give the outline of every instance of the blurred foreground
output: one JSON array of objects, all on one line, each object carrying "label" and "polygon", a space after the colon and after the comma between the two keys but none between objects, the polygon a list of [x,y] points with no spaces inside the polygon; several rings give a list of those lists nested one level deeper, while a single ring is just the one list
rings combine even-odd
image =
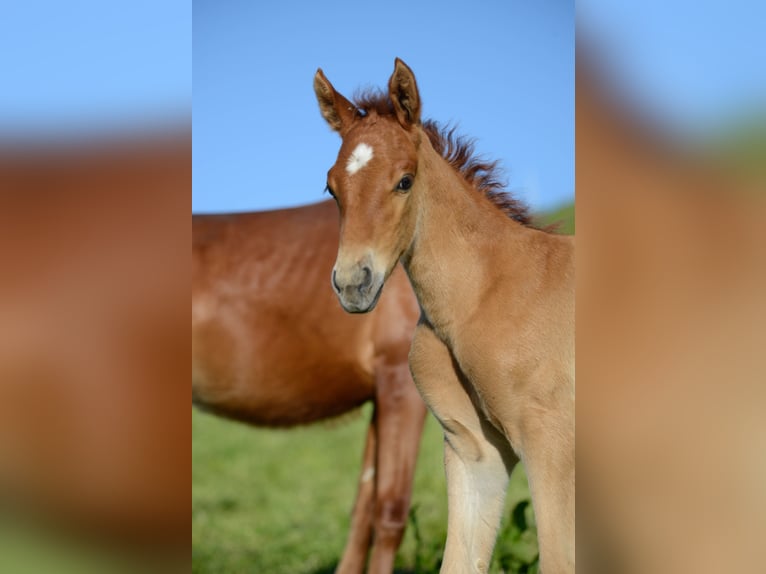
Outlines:
[{"label": "blurred foreground", "polygon": [[727,155],[709,155],[709,142],[681,138],[628,103],[602,71],[601,61],[579,49],[576,92],[577,278],[577,428],[578,543],[583,573],[755,572],[766,563],[763,535],[766,530],[766,238],[766,191],[758,170],[735,169]]},{"label": "blurred foreground", "polygon": [[[188,402],[189,203],[191,187],[191,132],[186,126],[172,131],[125,138],[100,136],[79,141],[0,146],[0,511],[0,572],[22,572],[25,557],[36,559],[29,571],[66,571],[66,561],[56,560],[56,569],[40,567],[41,556],[70,557],[76,564],[97,549],[96,571],[105,571],[103,559],[139,572],[160,561],[164,572],[177,566],[169,559],[183,557],[188,572],[190,441]],[[32,531],[49,541],[35,550],[34,538]]]}]

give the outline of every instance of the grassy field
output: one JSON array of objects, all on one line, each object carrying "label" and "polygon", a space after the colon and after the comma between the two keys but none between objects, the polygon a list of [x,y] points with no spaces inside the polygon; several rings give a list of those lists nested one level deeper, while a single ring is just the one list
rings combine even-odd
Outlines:
[{"label": "grassy field", "polygon": [[[371,410],[369,405],[356,413],[329,423],[285,431],[252,428],[192,411],[193,457],[192,492],[192,569],[195,574],[331,574],[343,550],[361,460],[364,437]],[[442,435],[437,422],[429,415],[417,465],[410,522],[396,561],[397,573],[428,574],[438,573],[446,532],[446,492],[442,454]],[[506,503],[506,512],[491,566],[491,573],[534,573],[537,569],[537,549],[534,521],[523,467],[518,465],[512,476]],[[561,220],[560,233],[574,233],[574,204],[539,217],[543,224]]]},{"label": "grassy field", "polygon": [[[332,573],[344,547],[370,406],[358,413],[330,423],[284,431],[256,429],[192,411],[193,449],[192,500],[192,560],[194,573],[253,574],[315,574]],[[397,573],[437,573],[446,531],[446,492],[442,461],[442,438],[438,424],[429,414],[417,467],[410,524],[397,558]],[[528,572],[527,565],[535,562],[537,548],[533,529],[518,527],[532,520],[524,471],[518,466],[509,489],[506,517],[491,572]]]}]

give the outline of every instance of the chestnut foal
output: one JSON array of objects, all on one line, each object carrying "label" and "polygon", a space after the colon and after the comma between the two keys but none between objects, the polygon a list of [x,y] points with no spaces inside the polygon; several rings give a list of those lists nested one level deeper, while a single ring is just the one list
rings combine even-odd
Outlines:
[{"label": "chestnut foal", "polygon": [[490,165],[471,157],[471,146],[430,122],[421,122],[421,102],[414,74],[397,58],[387,95],[370,93],[354,104],[337,92],[319,69],[313,83],[322,116],[343,139],[336,163],[328,172],[327,186],[339,205],[342,235],[331,281],[343,307],[353,314],[373,310],[385,283],[401,259],[422,309],[409,357],[416,386],[444,429],[449,518],[442,573],[487,572],[501,516],[509,473],[519,456],[525,464],[538,525],[541,567],[546,574],[575,571],[574,301],[574,240],[532,228],[525,208],[501,192]]}]

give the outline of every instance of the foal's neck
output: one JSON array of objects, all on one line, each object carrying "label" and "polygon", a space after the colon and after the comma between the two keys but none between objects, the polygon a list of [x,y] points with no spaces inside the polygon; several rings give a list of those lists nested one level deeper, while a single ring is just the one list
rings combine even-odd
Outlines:
[{"label": "foal's neck", "polygon": [[518,241],[531,231],[511,219],[478,191],[472,188],[424,138],[421,147],[418,176],[421,182],[417,199],[418,220],[412,245],[402,260],[427,320],[446,337],[473,315],[495,279],[506,272],[513,272],[506,267],[512,264],[514,257],[507,257],[508,250],[523,249],[523,241]]}]

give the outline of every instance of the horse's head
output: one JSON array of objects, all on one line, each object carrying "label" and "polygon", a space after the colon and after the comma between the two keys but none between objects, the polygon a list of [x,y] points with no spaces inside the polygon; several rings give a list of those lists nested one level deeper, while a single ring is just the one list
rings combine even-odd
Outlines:
[{"label": "horse's head", "polygon": [[322,115],[331,127],[341,135],[342,143],[336,162],[328,172],[327,188],[338,204],[341,220],[340,246],[332,275],[332,284],[343,307],[350,312],[367,312],[374,308],[386,280],[402,255],[410,247],[416,226],[416,213],[413,200],[418,188],[417,180],[420,113],[420,100],[413,72],[398,58],[389,83],[389,100],[381,110],[371,109],[364,113],[333,88],[320,69],[314,78],[314,88]]}]

